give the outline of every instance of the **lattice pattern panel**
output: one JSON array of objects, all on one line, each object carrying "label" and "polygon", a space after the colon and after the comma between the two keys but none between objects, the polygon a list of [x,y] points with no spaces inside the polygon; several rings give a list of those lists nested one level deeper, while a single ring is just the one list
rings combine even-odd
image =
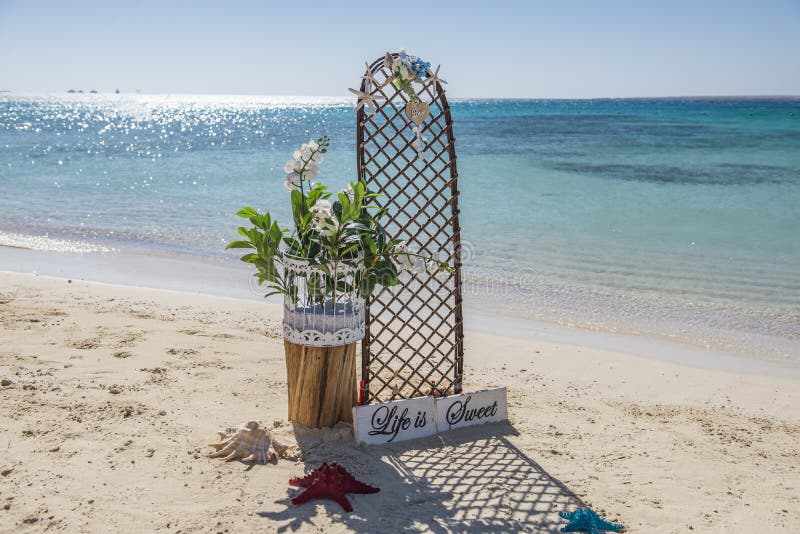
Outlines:
[{"label": "lattice pattern panel", "polygon": [[427,81],[421,89],[416,83],[420,99],[430,104],[430,114],[421,125],[426,142],[425,159],[419,157],[412,146],[415,136],[405,110],[409,98],[390,83],[382,87],[391,73],[381,58],[368,67],[376,84],[367,78],[362,80],[361,91],[379,98],[376,112],[364,107],[357,112],[357,160],[359,176],[367,181],[371,189],[383,193],[374,202],[389,209],[384,221],[388,235],[407,240],[412,250],[448,261],[455,266],[455,274],[404,273],[399,286],[379,289],[370,300],[367,311],[367,331],[362,347],[362,377],[367,385],[368,402],[390,400],[393,385],[403,399],[430,394],[432,382],[441,393],[449,394],[461,392],[463,365],[463,333],[459,220],[456,158],[450,109],[441,84],[437,81]]}]

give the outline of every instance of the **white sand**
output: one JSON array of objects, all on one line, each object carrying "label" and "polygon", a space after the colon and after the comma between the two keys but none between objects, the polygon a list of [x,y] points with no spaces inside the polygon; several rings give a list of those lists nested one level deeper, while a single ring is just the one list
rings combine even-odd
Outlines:
[{"label": "white sand", "polygon": [[[283,353],[277,308],[257,302],[4,273],[0,275],[0,378],[12,381],[0,393],[0,532],[28,528],[45,531],[94,532],[198,531],[221,532],[396,532],[404,529],[443,532],[554,532],[565,523],[555,513],[585,503],[624,523],[630,532],[795,532],[800,516],[800,385],[795,372],[784,377],[706,369],[577,344],[538,340],[534,330],[524,340],[468,332],[466,355],[467,388],[508,385],[511,421],[381,448],[355,447],[344,431],[303,433],[297,437],[302,450],[300,461],[281,460],[277,465],[249,466],[206,458],[218,428],[256,418],[271,423],[286,418]],[[287,499],[298,491],[287,486],[288,479],[334,459],[364,481],[382,489],[376,495],[350,495],[355,511],[347,515],[332,501],[317,501],[293,509]]]}]

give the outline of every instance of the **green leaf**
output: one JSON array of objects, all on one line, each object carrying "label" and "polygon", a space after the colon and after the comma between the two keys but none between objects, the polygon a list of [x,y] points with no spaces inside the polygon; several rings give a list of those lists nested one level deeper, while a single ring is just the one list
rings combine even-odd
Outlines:
[{"label": "green leaf", "polygon": [[271,222],[271,217],[269,213],[267,213],[262,216],[256,216],[250,218],[250,222],[256,227],[260,228],[266,231],[269,229]]},{"label": "green leaf", "polygon": [[362,240],[367,246],[369,250],[372,254],[376,254],[377,252],[377,246],[374,241],[370,236],[366,235],[364,235]]},{"label": "green leaf", "polygon": [[259,215],[257,211],[254,208],[250,207],[243,207],[238,213],[237,211],[237,216],[244,218],[247,218],[256,217]]},{"label": "green leaf", "polygon": [[[288,247],[288,251],[295,254],[300,253],[301,249],[300,243],[295,239],[291,237],[284,236],[283,239],[284,244]],[[282,232],[286,232],[283,229]]]},{"label": "green leaf", "polygon": [[356,232],[367,233],[371,232],[371,228],[368,226],[360,222],[351,222],[346,225],[346,229],[356,231]]},{"label": "green leaf", "polygon": [[393,286],[397,284],[397,271],[393,262],[388,258],[384,257],[382,261],[380,261],[376,267],[376,271],[378,276],[378,283],[387,287]]},{"label": "green leaf", "polygon": [[[360,182],[350,185],[354,192],[353,197],[353,204],[358,212],[360,212],[363,206],[363,202],[366,189],[366,184],[362,181],[358,181]],[[356,218],[358,215],[356,214],[352,217]]]},{"label": "green leaf", "polygon": [[327,187],[322,184],[318,183],[309,191],[306,203],[307,207],[309,208],[316,204],[317,200],[321,198],[325,198],[331,195],[325,191],[327,191]]},{"label": "green leaf", "polygon": [[342,251],[340,255],[342,256],[346,256],[349,254],[355,254],[359,249],[359,244],[360,240],[355,243],[349,246]]},{"label": "green leaf", "polygon": [[282,231],[277,222],[273,222],[270,228],[270,237],[276,244],[280,242],[282,235]]},{"label": "green leaf", "polygon": [[295,222],[295,226],[298,232],[304,227],[303,222],[304,207],[303,206],[304,201],[303,196],[300,190],[296,189],[292,191],[290,196],[293,216]]},{"label": "green leaf", "polygon": [[349,216],[350,210],[350,202],[349,198],[346,193],[340,191],[337,195],[338,200],[342,207],[342,212]]},{"label": "green leaf", "polygon": [[234,241],[228,244],[225,249],[227,250],[230,249],[251,248],[255,248],[253,244],[249,241],[237,240],[239,241]]},{"label": "green leaf", "polygon": [[256,266],[264,277],[269,281],[276,282],[280,280],[280,276],[274,263],[270,257],[269,261],[259,257],[250,262]]},{"label": "green leaf", "polygon": [[363,280],[360,289],[361,296],[364,298],[370,297],[373,292],[377,283],[377,278],[373,275],[367,275]]}]

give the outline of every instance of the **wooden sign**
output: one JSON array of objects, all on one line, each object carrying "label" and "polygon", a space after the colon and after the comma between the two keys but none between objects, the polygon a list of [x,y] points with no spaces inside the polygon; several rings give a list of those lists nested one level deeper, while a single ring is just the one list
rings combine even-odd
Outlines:
[{"label": "wooden sign", "polygon": [[409,102],[406,106],[406,113],[410,120],[418,126],[427,118],[430,113],[430,107],[428,103],[422,102]]},{"label": "wooden sign", "polygon": [[429,396],[354,407],[353,412],[354,430],[356,442],[370,444],[383,444],[425,437],[459,428],[507,420],[507,392],[505,387],[438,398]]},{"label": "wooden sign", "polygon": [[435,416],[436,409],[434,397],[429,396],[353,407],[353,419],[355,438],[358,443],[377,444],[391,443],[434,435],[437,431]]},{"label": "wooden sign", "polygon": [[506,387],[498,388],[450,396],[437,399],[436,404],[437,421],[439,433],[464,427],[507,420],[507,394]]}]

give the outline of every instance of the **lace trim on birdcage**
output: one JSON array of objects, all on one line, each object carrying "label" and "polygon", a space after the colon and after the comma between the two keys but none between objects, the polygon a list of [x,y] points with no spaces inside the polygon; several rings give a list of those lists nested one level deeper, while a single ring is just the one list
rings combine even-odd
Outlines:
[{"label": "lace trim on birdcage", "polygon": [[311,346],[337,346],[352,343],[363,339],[365,335],[365,328],[363,322],[360,326],[354,329],[346,328],[340,329],[334,332],[325,333],[314,330],[297,330],[284,323],[284,338],[293,343]]},{"label": "lace trim on birdcage", "polygon": [[[348,293],[343,292],[346,296],[347,302],[352,303],[352,310],[364,309],[366,305],[366,299],[362,297]],[[289,295],[284,295],[284,302],[287,310],[291,310],[291,307],[298,304],[303,301],[300,298],[297,302],[291,299]],[[302,313],[300,310],[295,313]]]},{"label": "lace trim on birdcage", "polygon": [[[284,254],[282,258],[283,267],[296,273],[310,275],[324,273],[317,265],[311,264],[309,260],[305,258],[299,258]],[[344,263],[339,263],[336,268],[337,275],[342,276],[347,275],[351,275],[364,270],[363,261],[363,255],[354,259],[356,266],[351,266]],[[333,270],[333,266],[329,262],[328,266],[329,270]]]},{"label": "lace trim on birdcage", "polygon": [[[354,311],[350,312],[350,316],[358,310],[363,310],[367,304],[367,299],[351,295],[347,295],[347,302],[351,304]],[[283,295],[283,301],[287,311],[291,311],[292,307],[302,303],[302,299],[298,299],[298,301],[294,301],[289,295]],[[294,313],[304,313],[299,310]],[[307,313],[315,313],[310,311]]]}]

